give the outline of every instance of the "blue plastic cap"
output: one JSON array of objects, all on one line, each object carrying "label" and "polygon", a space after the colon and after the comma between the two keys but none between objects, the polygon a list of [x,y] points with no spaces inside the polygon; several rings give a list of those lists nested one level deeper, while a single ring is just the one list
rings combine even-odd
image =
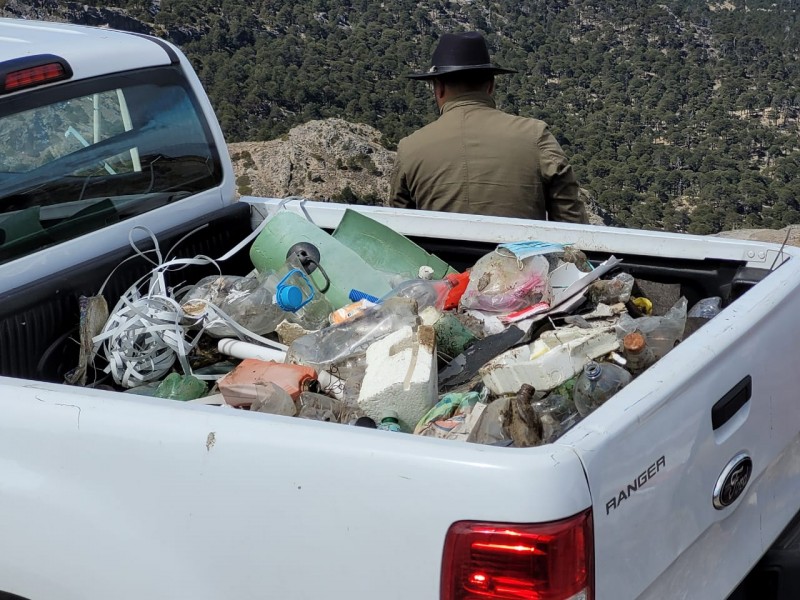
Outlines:
[{"label": "blue plastic cap", "polygon": [[303,294],[299,287],[292,285],[279,285],[276,291],[276,302],[282,310],[290,312],[296,312],[303,304]]},{"label": "blue plastic cap", "polygon": [[361,291],[355,289],[351,289],[349,293],[349,298],[352,302],[356,302],[363,299],[367,300],[374,303],[380,303],[380,298],[373,296]]}]

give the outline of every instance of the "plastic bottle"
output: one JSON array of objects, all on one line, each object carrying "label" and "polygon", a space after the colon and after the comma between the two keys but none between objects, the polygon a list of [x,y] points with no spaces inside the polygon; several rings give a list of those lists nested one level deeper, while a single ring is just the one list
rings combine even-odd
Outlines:
[{"label": "plastic bottle", "polygon": [[718,314],[722,309],[721,305],[722,301],[721,297],[716,296],[701,299],[695,304],[691,308],[687,313],[686,324],[684,334],[684,338],[689,336]]},{"label": "plastic bottle", "polygon": [[382,418],[380,423],[377,427],[378,430],[382,430],[396,432],[401,432],[398,415],[395,411],[388,411]]},{"label": "plastic bottle", "polygon": [[721,297],[717,296],[702,299],[692,306],[688,312],[686,317],[709,319],[717,315],[721,310]]},{"label": "plastic bottle", "polygon": [[543,426],[540,418],[532,406],[535,391],[534,387],[528,384],[523,384],[511,400],[508,410],[503,419],[503,426],[513,441],[515,447],[533,447],[542,443],[543,431]]},{"label": "plastic bottle", "polygon": [[645,337],[639,330],[626,335],[623,339],[623,353],[627,362],[626,369],[634,376],[639,374],[653,364],[657,360],[652,350],[648,345]]},{"label": "plastic bottle", "polygon": [[569,395],[557,392],[552,392],[544,398],[531,404],[541,421],[543,430],[542,437],[544,443],[549,443],[555,440],[581,419],[581,417]]},{"label": "plastic bottle", "polygon": [[411,279],[402,282],[395,287],[392,291],[382,297],[381,301],[394,297],[411,299],[417,301],[418,311],[422,311],[425,307],[434,307],[441,312],[444,307],[448,296],[454,284],[448,279],[437,280]]},{"label": "plastic bottle", "polygon": [[623,368],[613,363],[601,363],[590,361],[576,380],[574,391],[574,403],[581,416],[585,417],[605,402],[632,380],[631,374]]},{"label": "plastic bottle", "polygon": [[684,337],[687,319],[687,301],[685,297],[681,297],[663,316],[648,316],[633,318],[626,314],[622,315],[616,327],[621,337],[638,330],[643,334],[656,359],[659,360],[676,346]]},{"label": "plastic bottle", "polygon": [[281,310],[285,311],[288,319],[308,330],[317,330],[327,325],[329,317],[333,309],[330,303],[318,289],[306,272],[298,256],[291,254],[287,259],[283,267],[270,277],[275,289],[275,303]]},{"label": "plastic bottle", "polygon": [[330,313],[329,320],[331,325],[337,325],[353,319],[363,314],[365,310],[376,304],[366,299],[362,299],[335,310]]},{"label": "plastic bottle", "polygon": [[[274,331],[278,324],[286,318],[286,312],[275,304],[275,284],[274,273],[267,275],[255,274],[241,279],[233,284],[226,296],[219,305],[220,309],[236,323],[250,331],[259,335],[264,335]],[[217,319],[207,325],[206,331],[211,335],[216,338],[238,336],[237,331],[232,328],[231,324],[221,319]]]},{"label": "plastic bottle", "polygon": [[[318,370],[325,370],[332,365],[340,366],[350,358],[363,356],[370,344],[406,325],[416,326],[418,319],[415,302],[401,298],[393,298],[383,303],[367,309],[358,318],[305,335],[295,340],[290,346],[286,361],[312,366]],[[343,374],[342,379],[348,379]]]}]

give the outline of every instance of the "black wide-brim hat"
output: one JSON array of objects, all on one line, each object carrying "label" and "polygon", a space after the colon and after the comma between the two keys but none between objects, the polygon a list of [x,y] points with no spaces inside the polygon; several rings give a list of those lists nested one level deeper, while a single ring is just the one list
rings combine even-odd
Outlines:
[{"label": "black wide-brim hat", "polygon": [[492,64],[486,42],[482,34],[478,32],[465,32],[461,33],[446,33],[441,36],[432,58],[432,65],[428,71],[409,74],[408,78],[421,80],[435,78],[445,74],[464,71],[487,71],[494,75],[499,74],[516,73],[516,70],[503,68]]}]

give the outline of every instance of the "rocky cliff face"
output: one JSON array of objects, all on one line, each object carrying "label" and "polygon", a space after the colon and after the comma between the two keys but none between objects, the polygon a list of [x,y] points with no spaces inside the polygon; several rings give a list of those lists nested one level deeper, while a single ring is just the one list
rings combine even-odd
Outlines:
[{"label": "rocky cliff face", "polygon": [[235,170],[239,194],[275,197],[300,196],[315,200],[329,200],[368,204],[380,204],[388,197],[390,176],[395,154],[381,146],[381,133],[370,126],[351,123],[338,119],[312,121],[293,129],[280,139],[266,142],[243,142],[230,144],[229,149]]}]

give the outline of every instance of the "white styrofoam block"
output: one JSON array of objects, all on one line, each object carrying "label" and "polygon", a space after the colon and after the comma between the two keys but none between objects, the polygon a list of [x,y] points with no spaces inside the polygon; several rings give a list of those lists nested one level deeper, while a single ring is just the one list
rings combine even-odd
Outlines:
[{"label": "white styrofoam block", "polygon": [[518,347],[503,353],[483,366],[479,372],[485,385],[496,395],[515,393],[524,382],[541,391],[551,390],[579,373],[590,359],[594,359],[619,349],[619,340],[611,328],[586,330],[573,330],[553,333],[562,333],[559,340],[549,336],[544,340],[537,340],[532,344]]},{"label": "white styrofoam block", "polygon": [[420,325],[415,332],[410,326],[403,327],[370,345],[366,352],[366,368],[357,403],[365,413],[378,423],[390,411],[396,412],[402,430],[408,432],[413,431],[418,422],[438,399],[438,382],[436,364],[435,335],[432,327]]}]

